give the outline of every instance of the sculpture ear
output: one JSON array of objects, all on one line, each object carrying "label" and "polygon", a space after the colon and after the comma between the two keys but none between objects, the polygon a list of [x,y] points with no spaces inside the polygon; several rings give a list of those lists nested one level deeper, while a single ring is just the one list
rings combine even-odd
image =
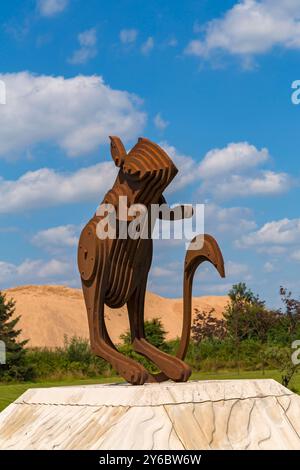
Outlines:
[{"label": "sculpture ear", "polygon": [[116,136],[109,136],[109,137],[111,141],[111,155],[117,167],[121,167],[124,162],[125,158],[127,154],[124,146],[120,138]]},{"label": "sculpture ear", "polygon": [[159,205],[166,204],[167,204],[165,197],[162,195],[161,195],[159,200],[158,203]]}]

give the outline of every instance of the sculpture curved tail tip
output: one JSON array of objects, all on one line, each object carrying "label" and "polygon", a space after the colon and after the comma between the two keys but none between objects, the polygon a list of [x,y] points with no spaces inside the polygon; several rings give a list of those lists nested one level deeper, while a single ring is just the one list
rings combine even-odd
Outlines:
[{"label": "sculpture curved tail tip", "polygon": [[225,278],[225,269],[223,256],[218,244],[216,240],[212,236],[207,234],[196,236],[191,242],[186,253],[186,257],[185,270],[190,270],[194,271],[201,262],[207,261],[214,265],[217,270],[222,278]]},{"label": "sculpture curved tail tip", "polygon": [[190,336],[192,313],[192,290],[194,274],[199,265],[207,261],[214,265],[222,278],[225,278],[225,273],[224,262],[222,254],[218,244],[214,238],[211,235],[205,234],[196,236],[191,242],[186,253],[184,270],[183,295],[183,301],[184,305],[183,310],[183,322],[181,338],[177,353],[177,357],[183,360],[185,357],[188,347]]}]

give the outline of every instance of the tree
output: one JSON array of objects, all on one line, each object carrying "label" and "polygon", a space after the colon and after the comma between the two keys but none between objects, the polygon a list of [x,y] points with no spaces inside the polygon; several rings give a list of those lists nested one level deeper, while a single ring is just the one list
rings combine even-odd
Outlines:
[{"label": "tree", "polygon": [[214,307],[208,312],[195,310],[195,316],[191,330],[192,330],[192,337],[195,342],[198,343],[206,339],[214,340],[212,339],[223,340],[226,335],[226,323],[224,319],[217,319]]},{"label": "tree", "polygon": [[33,376],[33,368],[26,364],[26,351],[25,346],[27,342],[26,340],[18,341],[18,338],[21,332],[17,327],[20,317],[13,317],[15,312],[15,302],[13,299],[7,300],[6,295],[0,292],[0,340],[5,344],[6,356],[6,363],[0,366],[0,379],[5,380],[9,380],[13,379],[18,380],[30,380]]},{"label": "tree", "polygon": [[282,384],[287,387],[295,374],[299,371],[299,364],[292,361],[293,347],[292,345],[293,341],[299,339],[300,329],[300,301],[292,297],[292,293],[283,287],[280,287],[280,296],[285,308],[284,313],[280,310],[277,312],[279,321],[276,326],[275,335],[276,339],[286,344],[285,348],[280,348],[273,356],[276,360],[279,368],[282,374]]},{"label": "tree", "polygon": [[232,303],[237,304],[254,304],[264,306],[265,302],[260,300],[258,295],[255,295],[252,291],[252,290],[247,287],[245,283],[240,283],[233,285],[228,294],[229,297]]},{"label": "tree", "polygon": [[287,328],[287,333],[289,338],[290,344],[293,340],[298,339],[298,335],[300,331],[300,301],[292,297],[292,293],[285,288],[281,286],[280,289],[280,293],[281,299],[285,307],[285,311],[281,317],[281,321],[284,317],[288,320],[283,323]]},{"label": "tree", "polygon": [[229,337],[231,337],[235,345],[236,351],[236,358],[239,371],[240,365],[240,355],[241,341],[249,339],[252,340],[258,340],[262,342],[266,341],[268,337],[268,333],[276,318],[276,314],[267,310],[264,302],[247,287],[245,283],[238,283],[240,284],[233,285],[228,294],[230,301],[225,310],[224,315],[226,323],[226,327]]},{"label": "tree", "polygon": [[264,302],[249,289],[247,287],[245,283],[239,283],[241,284],[234,285],[228,294],[230,299],[230,301],[225,310],[224,317],[226,321],[226,327],[229,335],[234,338],[237,343],[240,341],[247,339],[255,339],[264,342],[268,339],[268,333],[278,320],[278,313],[267,310]]}]

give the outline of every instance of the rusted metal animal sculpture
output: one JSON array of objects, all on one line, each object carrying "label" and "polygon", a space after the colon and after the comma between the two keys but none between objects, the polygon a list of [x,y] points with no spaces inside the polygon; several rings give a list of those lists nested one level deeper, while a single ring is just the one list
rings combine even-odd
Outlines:
[{"label": "rusted metal animal sculpture", "polygon": [[[110,363],[116,371],[130,383],[135,384],[171,379],[175,381],[187,381],[191,373],[190,367],[183,362],[189,342],[191,323],[192,282],[196,269],[202,262],[207,261],[213,264],[221,276],[225,277],[223,257],[216,241],[209,235],[198,236],[192,242],[199,242],[199,249],[188,249],[185,257],[183,287],[183,323],[180,344],[176,357],[167,354],[154,347],[145,339],[144,324],[144,304],[147,280],[152,260],[153,243],[151,237],[147,239],[139,238],[135,239],[118,237],[101,239],[97,236],[97,226],[102,216],[96,213],[81,232],[78,250],[78,263],[88,318],[92,351]],[[145,138],[140,138],[128,155],[119,137],[111,137],[111,155],[119,171],[112,189],[105,196],[102,204],[109,204],[113,205],[119,218],[119,196],[127,196],[128,206],[134,204],[143,204],[148,210],[152,204],[165,204],[163,193],[175,176],[178,170],[166,152],[156,144]],[[104,308],[105,304],[112,308],[118,308],[127,303],[133,349],[150,360],[162,371],[157,374],[150,374],[142,365],[120,353],[110,339],[105,323]],[[184,206],[180,206],[182,215],[190,217]],[[128,216],[124,223],[129,224],[132,218]]]}]

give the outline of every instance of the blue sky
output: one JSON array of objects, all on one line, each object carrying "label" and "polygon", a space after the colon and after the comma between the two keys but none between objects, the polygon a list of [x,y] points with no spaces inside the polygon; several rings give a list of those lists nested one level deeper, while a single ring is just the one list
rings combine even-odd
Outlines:
[{"label": "blue sky", "polygon": [[[80,228],[90,217],[114,178],[115,171],[110,159],[107,135],[118,134],[129,149],[140,135],[145,136],[163,145],[174,159],[180,171],[167,195],[169,202],[206,203],[205,230],[217,238],[224,254],[228,277],[221,281],[210,266],[201,269],[195,278],[194,291],[196,295],[224,294],[234,282],[244,281],[271,305],[278,305],[279,285],[287,286],[299,295],[300,240],[298,143],[299,139],[300,107],[291,103],[292,84],[299,76],[300,31],[299,0],[187,1],[122,1],[100,2],[96,0],[11,0],[2,3],[0,18],[1,64],[0,77],[6,88],[6,104],[0,104],[0,268],[1,288],[24,284],[63,284],[79,286],[76,264],[76,245]],[[184,244],[157,241],[155,245],[155,254],[148,288],[164,296],[180,297]]]}]

